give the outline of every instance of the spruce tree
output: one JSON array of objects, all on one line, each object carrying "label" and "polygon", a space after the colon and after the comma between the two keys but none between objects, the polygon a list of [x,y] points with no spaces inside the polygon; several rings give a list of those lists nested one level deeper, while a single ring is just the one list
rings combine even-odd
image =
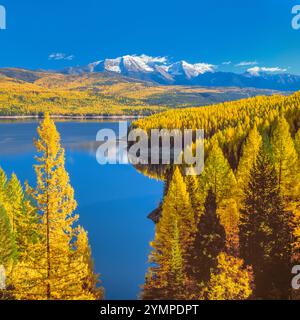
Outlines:
[{"label": "spruce tree", "polygon": [[285,212],[279,190],[278,178],[274,167],[268,155],[263,147],[259,151],[256,163],[252,169],[250,175],[249,184],[245,191],[245,197],[241,214],[240,237],[240,249],[241,255],[247,265],[252,265],[255,279],[255,286],[254,296],[257,298],[287,298],[290,285],[290,267],[289,263],[291,256],[291,245],[290,240],[291,236],[290,223],[291,216]]},{"label": "spruce tree", "polygon": [[220,220],[217,214],[217,208],[216,197],[212,189],[209,189],[204,206],[205,207],[204,212],[200,219],[198,224],[190,257],[190,264],[192,277],[197,284],[205,283],[209,281],[211,272],[216,268],[218,255],[226,249],[226,236],[224,227],[221,225]]}]

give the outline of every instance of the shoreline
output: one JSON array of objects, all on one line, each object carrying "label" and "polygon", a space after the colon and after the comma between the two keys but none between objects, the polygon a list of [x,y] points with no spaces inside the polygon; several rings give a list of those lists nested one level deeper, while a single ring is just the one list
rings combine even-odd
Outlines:
[{"label": "shoreline", "polygon": [[[131,120],[140,119],[145,117],[147,116],[139,116],[119,115],[97,115],[85,116],[77,115],[79,116],[73,115],[51,115],[52,120],[53,119],[59,119],[80,120]],[[26,115],[6,116],[0,115],[0,120],[34,120],[43,119],[43,116],[35,115]]]}]

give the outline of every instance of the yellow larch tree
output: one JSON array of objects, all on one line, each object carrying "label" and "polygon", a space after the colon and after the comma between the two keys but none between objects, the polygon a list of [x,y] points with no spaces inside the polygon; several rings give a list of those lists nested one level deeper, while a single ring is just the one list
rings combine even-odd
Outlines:
[{"label": "yellow larch tree", "polygon": [[240,193],[245,189],[249,182],[250,172],[254,165],[256,161],[260,148],[262,144],[262,138],[255,124],[255,126],[250,131],[248,136],[242,148],[242,155],[240,159],[236,175],[238,185]]},{"label": "yellow larch tree", "polygon": [[217,269],[211,274],[211,278],[208,284],[207,288],[204,293],[204,297],[209,300],[243,300],[247,299],[251,296],[252,292],[252,279],[251,270],[243,267],[243,260],[236,258],[225,253],[220,253],[217,259],[218,263]]},{"label": "yellow larch tree", "polygon": [[[151,244],[153,249],[150,256],[149,261],[152,265],[149,269],[142,295],[144,299],[150,299],[154,297],[157,299],[174,299],[183,298],[184,286],[186,278],[185,274],[186,270],[187,261],[191,247],[196,226],[195,217],[185,183],[181,173],[178,167],[175,168],[167,193],[164,199],[161,218],[156,227],[155,239]],[[181,286],[182,290],[177,289]],[[173,291],[176,286],[176,292]]]},{"label": "yellow larch tree", "polygon": [[275,167],[278,177],[278,181],[281,195],[282,195],[285,201],[289,200],[294,199],[298,189],[299,183],[299,173],[298,175],[299,166],[298,157],[293,140],[290,133],[290,129],[289,125],[284,116],[281,116],[276,119],[275,123],[275,127],[272,134],[271,141],[272,151]]},{"label": "yellow larch tree", "polygon": [[35,201],[40,221],[32,225],[32,229],[37,233],[38,239],[31,244],[27,251],[27,257],[18,264],[14,277],[17,299],[34,299],[53,300],[62,299],[66,300],[79,299],[96,299],[92,292],[88,292],[84,286],[86,277],[90,273],[90,268],[86,260],[82,255],[82,250],[78,250],[74,244],[78,241],[78,228],[75,224],[79,217],[73,213],[77,205],[74,199],[74,192],[67,172],[65,168],[65,154],[60,142],[60,137],[53,122],[47,113],[38,130],[39,139],[34,142],[39,155],[35,167],[37,182],[35,189],[28,187],[28,192]]}]

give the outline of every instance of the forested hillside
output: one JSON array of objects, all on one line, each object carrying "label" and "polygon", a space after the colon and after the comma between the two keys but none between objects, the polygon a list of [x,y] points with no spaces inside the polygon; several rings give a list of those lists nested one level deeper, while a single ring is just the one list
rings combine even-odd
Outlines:
[{"label": "forested hillside", "polygon": [[144,116],[163,111],[169,108],[205,105],[257,95],[279,93],[271,90],[228,88],[211,88],[176,86],[163,86],[153,83],[134,79],[110,73],[93,73],[77,75],[66,75],[59,73],[39,71],[33,71],[18,69],[0,69],[0,116],[27,115],[38,115],[48,111],[53,115],[80,115],[84,116],[103,115],[117,115]]},{"label": "forested hillside", "polygon": [[[147,130],[154,128],[182,128],[205,129],[205,166],[201,176],[184,176],[183,168],[171,166],[165,168],[163,176],[165,180],[165,193],[161,206],[157,211],[158,219],[155,238],[151,243],[152,251],[149,259],[151,263],[142,292],[143,299],[297,299],[297,295],[291,288],[291,275],[292,265],[299,264],[300,228],[300,92],[288,97],[260,97],[206,107],[181,110],[173,110],[135,122],[134,125]],[[149,174],[153,176],[155,172],[148,168]]]}]

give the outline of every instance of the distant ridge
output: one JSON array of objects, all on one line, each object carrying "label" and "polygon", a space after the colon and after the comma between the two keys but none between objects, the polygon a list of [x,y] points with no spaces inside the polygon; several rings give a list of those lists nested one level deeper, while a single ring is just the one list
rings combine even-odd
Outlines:
[{"label": "distant ridge", "polygon": [[243,73],[226,72],[218,71],[214,65],[203,63],[198,63],[192,64],[182,60],[172,63],[165,57],[152,57],[145,55],[127,55],[113,59],[106,59],[94,62],[82,67],[72,67],[64,69],[61,73],[69,74],[100,73],[107,72],[125,76],[140,80],[153,82],[164,85],[184,85],[195,86],[218,87],[230,87],[249,88],[266,89],[284,91],[296,91],[300,90],[300,76],[284,72],[279,69],[275,68],[253,68]]}]

